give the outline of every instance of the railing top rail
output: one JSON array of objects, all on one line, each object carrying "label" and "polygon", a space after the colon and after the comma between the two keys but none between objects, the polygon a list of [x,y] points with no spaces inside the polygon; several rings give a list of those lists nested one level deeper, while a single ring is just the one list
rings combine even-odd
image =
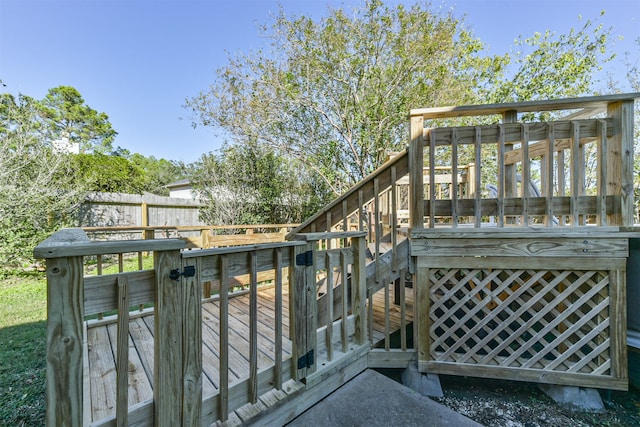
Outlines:
[{"label": "railing top rail", "polygon": [[578,239],[599,238],[636,238],[640,237],[640,227],[596,226],[567,226],[550,228],[545,226],[531,226],[527,227],[495,227],[475,228],[469,227],[447,228],[415,229],[411,231],[411,239],[448,239],[452,238],[477,239],[495,238],[500,239],[545,238],[574,238]]},{"label": "railing top rail", "polygon": [[301,241],[315,241],[329,239],[335,239],[352,238],[365,237],[368,233],[364,231],[342,231],[340,232],[324,232],[306,233],[294,234],[291,238]]},{"label": "railing top rail", "polygon": [[50,258],[58,258],[72,256],[84,256],[125,253],[147,251],[155,251],[178,250],[186,247],[186,243],[179,239],[141,240],[96,242],[90,242],[84,231],[76,228],[77,229],[64,229],[57,232],[37,246],[34,250],[34,257],[47,259]]},{"label": "railing top rail", "polygon": [[132,231],[157,230],[195,231],[204,230],[246,229],[275,228],[293,228],[298,226],[300,224],[294,223],[296,224],[262,224],[240,225],[220,225],[168,226],[133,226],[91,227],[82,227],[82,230],[93,233],[98,232],[109,232]]},{"label": "railing top rail", "polygon": [[194,258],[208,256],[238,253],[257,251],[294,246],[304,245],[305,241],[288,241],[286,242],[280,242],[251,245],[245,245],[215,248],[190,251],[182,253],[183,258]]},{"label": "railing top rail", "polygon": [[[334,221],[341,217],[340,211],[343,201],[357,196],[359,191],[390,170],[392,166],[403,167],[407,167],[408,151],[404,149],[388,160],[376,170],[356,184],[343,194],[338,197],[328,204],[307,220],[293,230],[287,237],[288,239],[296,233],[306,229],[312,224],[326,217],[327,212],[336,212],[339,214],[333,216]],[[375,196],[371,193],[369,198],[365,196],[365,203]],[[399,179],[405,173],[397,175]]]},{"label": "railing top rail", "polygon": [[588,97],[549,100],[531,101],[511,103],[477,105],[463,106],[452,106],[414,109],[410,110],[410,117],[421,116],[426,119],[459,117],[467,116],[500,115],[510,111],[515,111],[519,113],[528,112],[581,109],[586,108],[606,111],[607,104],[615,102],[626,101],[632,101],[636,99],[640,99],[640,92],[630,93]]}]

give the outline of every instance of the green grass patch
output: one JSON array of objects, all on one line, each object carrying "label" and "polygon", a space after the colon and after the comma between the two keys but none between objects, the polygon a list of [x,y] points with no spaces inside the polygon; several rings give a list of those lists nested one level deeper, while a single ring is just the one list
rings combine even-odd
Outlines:
[{"label": "green grass patch", "polygon": [[43,274],[26,277],[10,277],[0,281],[0,426],[37,426],[44,425],[45,411],[46,343],[46,280]]}]

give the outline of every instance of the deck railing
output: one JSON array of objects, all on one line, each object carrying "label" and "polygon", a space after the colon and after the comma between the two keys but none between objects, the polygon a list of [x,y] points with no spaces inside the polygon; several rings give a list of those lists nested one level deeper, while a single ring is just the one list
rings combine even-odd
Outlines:
[{"label": "deck railing", "polygon": [[[466,223],[477,228],[488,225],[499,227],[541,225],[547,226],[620,225],[629,226],[634,224],[633,159],[633,101],[637,94],[482,106],[420,109],[411,111],[411,152],[410,170],[415,171],[429,167],[429,181],[419,173],[411,173],[412,228],[431,228],[441,225],[457,227]],[[465,162],[473,163],[473,193],[460,194],[455,183],[445,201],[437,198],[438,186],[427,184],[436,181],[438,167],[450,167],[454,181],[458,179],[458,172]],[[584,119],[582,114],[573,114],[566,120],[531,123],[515,123],[518,113],[581,109],[588,110],[590,114],[607,111],[607,118]],[[502,115],[504,123],[495,125],[436,128],[425,128],[429,120],[471,115]]]},{"label": "deck railing", "polygon": [[[318,362],[326,369],[353,352],[362,356],[368,347],[365,302],[365,232],[302,234],[295,241],[181,252],[186,242],[176,239],[90,242],[82,229],[61,230],[34,250],[36,257],[47,259],[48,299],[47,379],[47,425],[109,425],[148,424],[165,425],[205,425],[229,419],[231,413],[246,404],[255,404],[260,396],[272,390],[282,390],[284,382],[306,378],[307,387],[322,380]],[[247,362],[247,377],[230,378],[231,364],[236,371],[239,361],[230,356],[230,286],[237,277],[248,277],[249,309],[248,352],[242,356]],[[150,303],[146,314],[153,314],[153,378],[151,382],[129,371],[130,363],[141,364],[140,360],[129,359],[131,307]],[[144,252],[153,252],[154,269],[84,277],[85,256]],[[84,322],[88,316],[116,310],[117,327],[113,336],[115,356],[110,356],[116,370],[103,366],[107,376],[93,379],[88,370],[91,359],[100,365],[107,363],[111,352],[108,337],[89,353],[87,335],[97,333]],[[264,320],[258,320],[258,296],[259,274],[269,272],[274,293],[273,348],[265,349],[258,336],[264,333]],[[315,289],[318,273],[325,276],[329,293],[340,283],[340,312],[327,314],[325,323],[317,323],[318,306]],[[218,288],[218,325],[203,332],[202,283],[215,283]],[[217,348],[217,363],[203,359],[203,348]],[[289,330],[285,326],[283,308],[289,295]],[[328,249],[320,240],[341,242],[341,246]],[[152,393],[153,398],[139,399],[145,393]],[[273,362],[264,366],[265,357]]]},{"label": "deck railing", "polygon": [[[419,370],[424,372],[531,381],[544,383],[627,390],[626,317],[626,264],[629,238],[634,235],[633,143],[633,106],[640,93],[600,97],[495,105],[413,110],[411,116],[410,170],[411,184],[410,252],[415,261],[416,314],[414,325]],[[476,193],[460,194],[454,184],[445,200],[437,198],[437,167],[450,167],[455,181],[462,164],[477,164],[472,176]],[[429,119],[502,114],[503,124],[435,128],[424,127]],[[574,113],[567,119],[547,122],[515,123],[520,112],[587,109],[590,114]],[[595,109],[608,117],[589,118]],[[421,171],[426,166],[429,170],[429,180],[424,180]]]}]

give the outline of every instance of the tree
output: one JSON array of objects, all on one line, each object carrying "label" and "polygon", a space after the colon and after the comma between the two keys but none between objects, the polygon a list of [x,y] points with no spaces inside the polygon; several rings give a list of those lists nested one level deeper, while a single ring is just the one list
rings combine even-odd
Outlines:
[{"label": "tree", "polygon": [[582,94],[589,92],[589,77],[605,55],[608,32],[599,26],[592,31],[590,22],[580,31],[557,37],[548,32],[521,41],[523,55],[484,55],[484,45],[452,13],[440,15],[431,11],[428,5],[387,7],[379,0],[368,0],[364,8],[347,13],[340,9],[331,10],[328,17],[318,22],[303,16],[291,20],[282,12],[263,30],[272,42],[269,49],[230,57],[228,63],[218,70],[211,88],[186,101],[186,106],[192,110],[194,125],[213,126],[231,135],[235,142],[246,145],[250,140],[271,147],[298,159],[311,168],[338,194],[379,166],[388,153],[405,147],[407,139],[407,114],[410,108],[508,101]]},{"label": "tree", "polygon": [[[607,55],[607,45],[611,30],[587,20],[580,30],[571,29],[568,34],[557,35],[548,30],[543,33],[536,33],[527,38],[519,37],[515,43],[516,53],[512,60],[511,68],[514,70],[496,81],[492,87],[488,87],[484,94],[490,102],[502,103],[535,100],[555,99],[565,97],[576,97],[593,91],[598,82],[593,76],[601,69],[603,64],[612,60],[614,55]],[[603,9],[601,15],[606,14]]]},{"label": "tree", "polygon": [[169,196],[169,191],[166,185],[186,177],[190,168],[189,166],[180,161],[172,161],[161,158],[157,160],[154,156],[146,157],[135,152],[134,154],[125,156],[131,163],[145,172],[145,179],[142,188],[144,191],[163,196]]},{"label": "tree", "polygon": [[322,196],[327,194],[327,189],[305,172],[304,168],[269,149],[262,148],[255,144],[230,146],[226,144],[218,154],[210,153],[204,154],[196,164],[190,179],[200,198],[207,202],[206,207],[200,209],[201,219],[207,223],[221,225],[246,224],[267,224],[299,222],[327,201]]},{"label": "tree", "polygon": [[15,96],[3,93],[0,97],[0,275],[8,269],[24,266],[33,262],[32,249],[58,228],[73,224],[75,217],[73,213],[83,198],[83,189],[72,181],[72,167],[68,154],[57,152],[45,141],[41,132],[42,122],[34,99],[23,95]]},{"label": "tree", "polygon": [[[271,26],[263,29],[271,40],[271,50],[230,58],[229,63],[219,70],[212,88],[187,101],[187,106],[193,110],[195,123],[223,128],[239,143],[254,141],[271,147],[298,159],[314,170],[338,194],[379,166],[388,153],[405,145],[408,107],[449,104],[474,99],[473,87],[468,82],[483,80],[485,76],[467,65],[481,46],[452,15],[439,16],[420,6],[406,9],[402,4],[393,9],[373,0],[352,15],[340,9],[333,10],[328,18],[318,23],[305,16],[290,21],[282,12]],[[490,63],[495,69],[500,70],[500,60]]]},{"label": "tree", "polygon": [[112,152],[112,143],[117,133],[112,127],[107,114],[98,112],[87,105],[81,95],[75,88],[68,86],[61,86],[50,89],[44,99],[38,102],[38,109],[45,120],[47,135],[50,140],[67,139],[72,143],[77,143],[80,147],[80,152],[85,153],[90,152],[107,153]]},{"label": "tree", "polygon": [[144,170],[123,157],[107,155],[99,153],[93,154],[80,154],[71,156],[73,168],[74,181],[80,186],[88,191],[140,194],[145,191],[145,187],[147,180],[146,173]]}]

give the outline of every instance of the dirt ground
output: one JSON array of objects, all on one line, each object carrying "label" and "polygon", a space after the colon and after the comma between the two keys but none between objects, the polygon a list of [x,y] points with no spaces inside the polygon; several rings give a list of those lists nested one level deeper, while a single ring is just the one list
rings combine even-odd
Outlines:
[{"label": "dirt ground", "polygon": [[432,399],[488,427],[508,427],[577,426],[581,427],[592,426],[640,426],[640,392],[636,390],[624,392],[601,390],[600,394],[605,406],[605,413],[575,412],[561,407],[539,389],[536,384],[520,382],[446,376],[440,375],[444,397]]}]

